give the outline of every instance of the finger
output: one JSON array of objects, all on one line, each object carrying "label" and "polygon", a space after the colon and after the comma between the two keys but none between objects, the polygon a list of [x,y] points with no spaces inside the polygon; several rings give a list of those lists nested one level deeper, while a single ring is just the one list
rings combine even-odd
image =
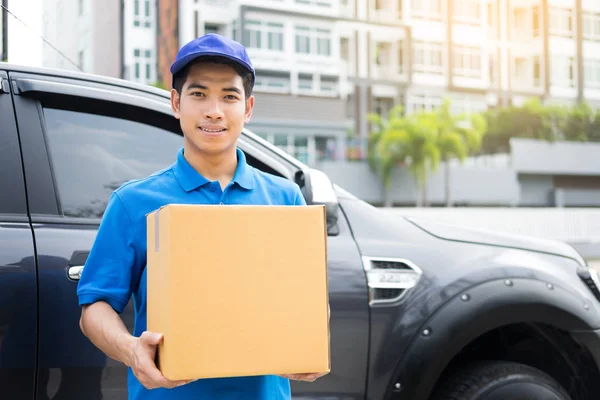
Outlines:
[{"label": "finger", "polygon": [[172,385],[171,381],[165,378],[160,371],[156,367],[154,363],[151,359],[146,359],[140,363],[140,368],[138,369],[141,374],[145,375],[152,385],[156,387],[168,387]]},{"label": "finger", "polygon": [[144,346],[153,347],[159,344],[162,340],[163,339],[163,335],[159,333],[149,332],[151,331],[144,331],[140,337],[140,341]]}]

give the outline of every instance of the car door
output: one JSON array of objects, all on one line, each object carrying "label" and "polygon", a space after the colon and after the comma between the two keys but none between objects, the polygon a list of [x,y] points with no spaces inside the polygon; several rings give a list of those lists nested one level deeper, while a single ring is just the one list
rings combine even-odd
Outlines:
[{"label": "car door", "polygon": [[[103,356],[78,330],[79,309],[76,296],[77,272],[84,262],[93,242],[99,222],[111,192],[125,181],[145,176],[172,163],[183,142],[178,122],[172,117],[168,100],[127,90],[88,84],[56,78],[42,78],[25,74],[10,74],[18,93],[15,100],[19,129],[27,131],[27,140],[22,144],[30,149],[31,159],[25,160],[26,170],[33,175],[27,183],[38,200],[30,206],[37,241],[40,279],[40,347],[38,396],[51,396],[62,392],[62,399],[93,398],[126,398],[126,370],[122,365]],[[364,394],[368,347],[368,300],[360,256],[343,215],[328,245],[330,296],[332,315],[332,360],[335,371],[321,381],[311,384],[293,383],[294,397],[362,398]],[[262,170],[288,178],[300,184],[306,197],[310,202],[310,176],[306,167],[256,138],[244,137],[238,144],[246,152],[249,163]],[[132,306],[130,303],[122,316],[132,332]],[[42,170],[27,169],[33,158],[44,161],[46,168]]]},{"label": "car door", "polygon": [[0,172],[0,243],[0,398],[29,400],[33,398],[34,387],[37,341],[36,333],[37,315],[37,297],[34,242],[28,215],[21,155],[15,120],[10,87],[7,72],[0,70]]}]

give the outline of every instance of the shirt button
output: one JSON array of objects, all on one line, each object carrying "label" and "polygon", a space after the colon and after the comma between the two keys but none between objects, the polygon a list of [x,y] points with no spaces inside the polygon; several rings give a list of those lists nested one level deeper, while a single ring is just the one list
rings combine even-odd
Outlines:
[{"label": "shirt button", "polygon": [[213,186],[211,186],[210,189],[211,192],[214,192],[215,191],[215,187]]}]

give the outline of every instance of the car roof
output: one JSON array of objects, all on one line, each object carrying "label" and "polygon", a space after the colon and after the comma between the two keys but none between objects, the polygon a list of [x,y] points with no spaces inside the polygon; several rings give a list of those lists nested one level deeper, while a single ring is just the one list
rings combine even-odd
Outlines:
[{"label": "car roof", "polygon": [[0,62],[0,70],[5,70],[9,72],[15,72],[26,73],[44,76],[78,80],[108,85],[118,88],[140,91],[150,95],[154,95],[165,98],[170,98],[169,91],[145,84],[130,81],[120,78],[116,78],[84,72],[44,67],[37,67],[20,65],[4,62]]}]

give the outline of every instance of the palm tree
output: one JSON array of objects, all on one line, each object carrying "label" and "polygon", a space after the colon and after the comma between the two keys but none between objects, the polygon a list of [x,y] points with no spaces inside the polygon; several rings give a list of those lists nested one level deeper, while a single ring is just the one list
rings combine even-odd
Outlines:
[{"label": "palm tree", "polygon": [[[384,189],[385,206],[391,206],[390,191],[392,174],[395,168],[400,165],[406,165],[416,180],[420,190],[423,194],[424,203],[427,204],[427,197],[426,186],[429,171],[435,170],[439,164],[440,158],[440,152],[436,145],[436,136],[434,131],[421,124],[421,115],[402,117],[402,106],[396,106],[390,112],[388,119],[384,119],[375,114],[371,114],[367,117],[376,126],[376,130],[371,134],[369,142],[369,165],[381,178]],[[421,203],[419,198],[416,205]]]},{"label": "palm tree", "polygon": [[483,136],[486,130],[486,119],[480,114],[461,114],[456,116],[451,114],[451,103],[449,99],[444,99],[441,107],[430,113],[425,113],[421,118],[421,123],[428,129],[435,131],[437,140],[437,144],[441,157],[445,165],[444,171],[445,189],[445,202],[448,207],[452,206],[451,192],[450,159],[455,158],[462,162],[473,151],[478,150],[481,146]]}]

